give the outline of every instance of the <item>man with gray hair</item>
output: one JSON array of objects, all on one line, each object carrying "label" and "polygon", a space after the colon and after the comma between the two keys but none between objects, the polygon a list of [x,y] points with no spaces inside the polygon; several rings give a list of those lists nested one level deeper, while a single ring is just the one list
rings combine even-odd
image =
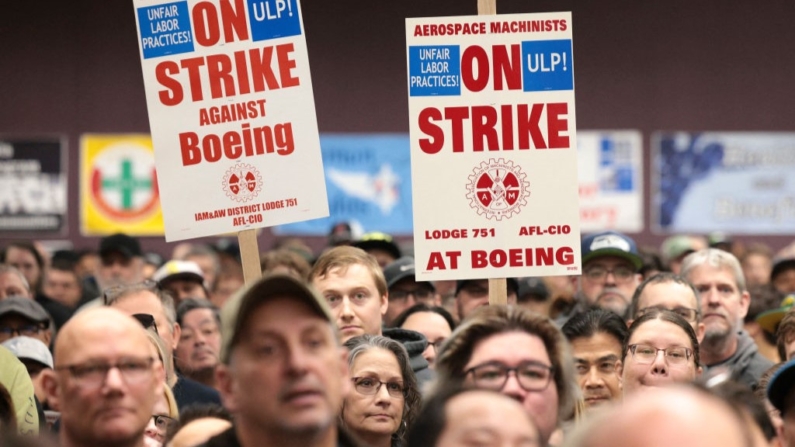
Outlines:
[{"label": "man with gray hair", "polygon": [[750,298],[739,261],[730,253],[717,249],[704,249],[688,255],[683,261],[681,273],[699,292],[705,330],[704,337],[700,345],[702,361],[708,372],[714,369],[727,369],[731,371],[732,378],[753,388],[757,385],[759,378],[773,363],[760,354],[753,340],[742,328],[742,321],[748,310]]}]

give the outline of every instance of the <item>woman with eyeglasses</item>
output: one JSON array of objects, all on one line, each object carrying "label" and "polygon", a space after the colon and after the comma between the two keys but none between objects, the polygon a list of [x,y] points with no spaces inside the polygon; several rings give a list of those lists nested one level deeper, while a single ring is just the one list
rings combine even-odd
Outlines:
[{"label": "woman with eyeglasses", "polygon": [[395,447],[403,445],[404,438],[420,409],[420,392],[410,363],[408,354],[401,343],[382,336],[362,335],[348,340],[345,344],[349,351],[348,360],[352,387],[344,400],[340,418],[344,427],[361,440],[371,447]]},{"label": "woman with eyeglasses", "polygon": [[162,447],[167,432],[170,426],[178,420],[179,414],[175,399],[169,387],[165,386],[163,395],[156,402],[153,408],[152,417],[144,432],[144,439],[146,447]]},{"label": "woman with eyeglasses", "polygon": [[550,319],[522,308],[510,306],[488,306],[477,309],[454,331],[437,356],[436,365],[438,385],[457,382],[466,386],[498,391],[519,401],[538,427],[540,445],[548,445],[549,441],[561,422],[571,416],[578,393],[573,374],[573,363],[567,342],[560,331]]},{"label": "woman with eyeglasses", "polygon": [[678,314],[666,309],[652,308],[634,321],[630,327],[628,336],[623,343],[622,358],[623,370],[621,376],[624,396],[646,389],[664,386],[672,383],[692,381],[701,374],[702,370],[699,361],[699,347],[695,332],[690,324]]}]

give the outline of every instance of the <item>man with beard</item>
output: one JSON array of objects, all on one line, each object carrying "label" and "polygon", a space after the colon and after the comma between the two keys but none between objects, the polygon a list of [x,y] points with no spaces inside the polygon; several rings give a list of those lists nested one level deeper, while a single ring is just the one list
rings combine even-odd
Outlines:
[{"label": "man with beard", "polygon": [[755,389],[760,377],[773,363],[760,354],[754,342],[741,326],[750,304],[750,296],[746,289],[745,281],[739,261],[730,253],[716,249],[705,249],[688,255],[684,260],[682,266],[682,275],[699,291],[705,329],[705,335],[700,345],[702,363],[707,367],[707,373],[712,369],[721,368],[730,369],[732,378]]},{"label": "man with beard", "polygon": [[636,288],[640,282],[642,276],[636,272],[642,267],[642,259],[639,255],[635,241],[624,234],[612,231],[607,231],[586,236],[581,242],[582,264],[582,275],[572,277],[577,290],[574,309],[560,317],[557,322],[560,327],[573,315],[584,311],[590,307],[597,307],[612,311],[623,318]]}]

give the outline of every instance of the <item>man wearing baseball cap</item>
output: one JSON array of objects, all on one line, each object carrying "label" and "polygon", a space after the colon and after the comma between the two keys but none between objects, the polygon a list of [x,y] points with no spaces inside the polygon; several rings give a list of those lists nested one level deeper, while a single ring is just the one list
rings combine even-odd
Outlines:
[{"label": "man wearing baseball cap", "polygon": [[[456,281],[455,297],[456,303],[456,310],[459,321],[463,321],[477,308],[489,305],[489,283],[488,279],[466,279]],[[517,304],[517,295],[519,286],[518,281],[514,278],[506,278],[506,293],[508,306]]]},{"label": "man wearing baseball cap", "polygon": [[342,401],[351,386],[348,374],[347,353],[340,343],[332,314],[325,300],[301,280],[285,275],[272,275],[263,278],[238,293],[226,303],[221,313],[222,338],[221,363],[216,373],[216,383],[221,393],[224,405],[234,416],[234,426],[206,442],[208,447],[237,445],[242,447],[299,445],[310,447],[325,447],[355,445],[346,433],[337,426]]},{"label": "man wearing baseball cap", "polygon": [[2,345],[16,356],[25,366],[32,382],[34,387],[34,393],[36,397],[45,409],[47,409],[47,396],[42,384],[41,377],[41,372],[47,369],[53,369],[53,358],[47,346],[39,340],[31,337],[23,336],[18,336],[3,342]]},{"label": "man wearing baseball cap", "polygon": [[391,327],[391,321],[406,309],[418,303],[424,303],[434,307],[440,305],[440,298],[436,293],[435,288],[431,282],[417,281],[415,275],[415,263],[413,257],[405,256],[384,267],[384,276],[387,284],[389,305],[383,317],[384,324]]},{"label": "man wearing baseball cap", "polygon": [[41,305],[29,298],[18,296],[13,296],[0,301],[0,343],[18,336],[26,336],[34,338],[49,346],[53,336],[51,318]]},{"label": "man wearing baseball cap", "polygon": [[152,279],[158,282],[161,288],[170,292],[175,299],[176,304],[187,298],[209,298],[207,289],[205,287],[203,273],[199,265],[191,261],[172,260],[167,262],[154,273]]},{"label": "man wearing baseball cap", "polygon": [[604,308],[624,317],[633,295],[641,280],[641,275],[637,273],[642,265],[642,259],[639,255],[635,241],[626,235],[615,231],[606,231],[586,236],[581,241],[582,275],[572,277],[577,291],[575,307],[568,313],[559,317],[557,323],[562,325],[575,313],[580,312],[589,307]]},{"label": "man wearing baseball cap", "polygon": [[100,262],[96,274],[97,285],[100,291],[117,285],[132,284],[142,280],[144,263],[142,251],[138,239],[122,233],[117,233],[101,239],[99,248]]}]

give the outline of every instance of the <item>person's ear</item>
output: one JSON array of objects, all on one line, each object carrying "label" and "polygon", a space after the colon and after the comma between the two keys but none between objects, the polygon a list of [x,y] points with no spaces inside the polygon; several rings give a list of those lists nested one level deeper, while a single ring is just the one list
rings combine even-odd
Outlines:
[{"label": "person's ear", "polygon": [[237,408],[236,401],[235,384],[232,375],[231,367],[225,364],[221,364],[216,368],[215,375],[215,388],[219,391],[223,405],[227,409],[233,413]]},{"label": "person's ear", "polygon": [[50,407],[57,411],[61,410],[60,406],[61,398],[61,391],[55,371],[51,369],[46,369],[41,372],[41,381],[42,387],[46,395],[47,403]]},{"label": "person's ear", "polygon": [[381,302],[382,300],[380,311],[381,309],[381,314],[382,316],[386,314],[388,307],[388,292],[381,297]]},{"label": "person's ear", "polygon": [[172,350],[176,350],[180,339],[181,337],[181,328],[180,324],[175,322],[174,324],[173,331],[173,339],[171,344],[172,346]]},{"label": "person's ear", "polygon": [[618,379],[619,389],[623,391],[624,380],[623,379],[623,370],[624,366],[623,361],[619,360],[616,363],[616,374],[618,375]]}]

